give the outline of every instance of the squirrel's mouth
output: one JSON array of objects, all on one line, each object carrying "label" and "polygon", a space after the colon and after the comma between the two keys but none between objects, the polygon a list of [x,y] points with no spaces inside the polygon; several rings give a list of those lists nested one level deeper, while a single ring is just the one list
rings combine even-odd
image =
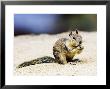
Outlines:
[{"label": "squirrel's mouth", "polygon": [[78,46],[78,48],[77,46],[78,50],[83,50],[85,48],[82,46]]},{"label": "squirrel's mouth", "polygon": [[79,45],[75,46],[72,47],[79,49],[77,50],[83,50],[85,48],[83,46]]},{"label": "squirrel's mouth", "polygon": [[80,50],[83,50],[84,48],[85,47],[80,47]]}]

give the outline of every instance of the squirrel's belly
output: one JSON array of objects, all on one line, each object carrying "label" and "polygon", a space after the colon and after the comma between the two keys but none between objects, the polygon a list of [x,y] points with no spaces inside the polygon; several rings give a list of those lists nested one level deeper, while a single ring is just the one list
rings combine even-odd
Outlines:
[{"label": "squirrel's belly", "polygon": [[71,52],[69,52],[65,55],[70,58],[71,58],[75,56],[75,53]]}]

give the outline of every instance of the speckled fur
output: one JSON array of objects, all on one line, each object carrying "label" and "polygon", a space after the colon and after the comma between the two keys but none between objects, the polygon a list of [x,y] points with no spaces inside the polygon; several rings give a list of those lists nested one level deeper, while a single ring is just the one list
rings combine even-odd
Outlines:
[{"label": "speckled fur", "polygon": [[23,63],[18,66],[17,68],[20,68],[32,65],[45,63],[57,63],[57,61],[53,58],[48,56],[44,56],[44,57],[39,58],[29,61]]},{"label": "speckled fur", "polygon": [[74,61],[72,60],[75,55],[81,53],[84,47],[82,45],[82,38],[80,34],[79,36],[77,29],[75,33],[70,32],[72,33],[69,34],[70,38],[71,39],[63,38],[62,38],[56,41],[55,45],[53,47],[53,54],[55,58],[58,62],[58,63],[63,64],[67,64],[65,63],[70,62]]}]

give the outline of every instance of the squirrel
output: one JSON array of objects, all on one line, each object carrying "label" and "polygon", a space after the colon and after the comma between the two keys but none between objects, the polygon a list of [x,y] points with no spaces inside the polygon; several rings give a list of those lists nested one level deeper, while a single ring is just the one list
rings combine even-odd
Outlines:
[{"label": "squirrel", "polygon": [[76,55],[81,53],[84,48],[84,46],[82,46],[82,37],[79,33],[77,29],[76,28],[75,32],[72,32],[72,30],[69,34],[69,38],[64,38],[58,39],[55,43],[53,47],[53,54],[55,58],[54,58],[47,56],[46,56],[39,58],[29,61],[23,63],[19,65],[18,64],[18,68],[26,67],[26,66],[38,64],[47,63],[52,63],[67,64],[69,62],[73,62],[73,57]]}]

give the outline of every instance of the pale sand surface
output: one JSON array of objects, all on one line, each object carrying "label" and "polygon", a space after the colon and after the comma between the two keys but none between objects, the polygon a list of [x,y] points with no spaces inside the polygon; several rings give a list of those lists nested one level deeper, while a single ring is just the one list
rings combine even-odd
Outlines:
[{"label": "pale sand surface", "polygon": [[73,65],[69,63],[65,65],[63,65],[55,63],[50,63],[38,64],[25,67],[17,69],[16,67],[21,63],[32,60],[36,58],[45,56],[49,56],[53,57],[52,47],[56,40],[60,39],[58,38],[63,38],[68,37],[68,32],[64,32],[66,33],[63,33],[55,35],[42,34],[40,35],[28,35],[16,36],[14,39],[14,75],[27,75],[32,76],[32,75],[53,76],[55,75],[60,76],[64,75],[65,76],[95,76],[97,73],[97,40],[96,36],[97,38],[96,32],[80,32],[81,36],[82,34],[83,39],[84,43],[83,41],[84,48],[83,52],[75,57],[75,58],[79,58],[81,61],[82,62],[73,63],[77,65]]}]

